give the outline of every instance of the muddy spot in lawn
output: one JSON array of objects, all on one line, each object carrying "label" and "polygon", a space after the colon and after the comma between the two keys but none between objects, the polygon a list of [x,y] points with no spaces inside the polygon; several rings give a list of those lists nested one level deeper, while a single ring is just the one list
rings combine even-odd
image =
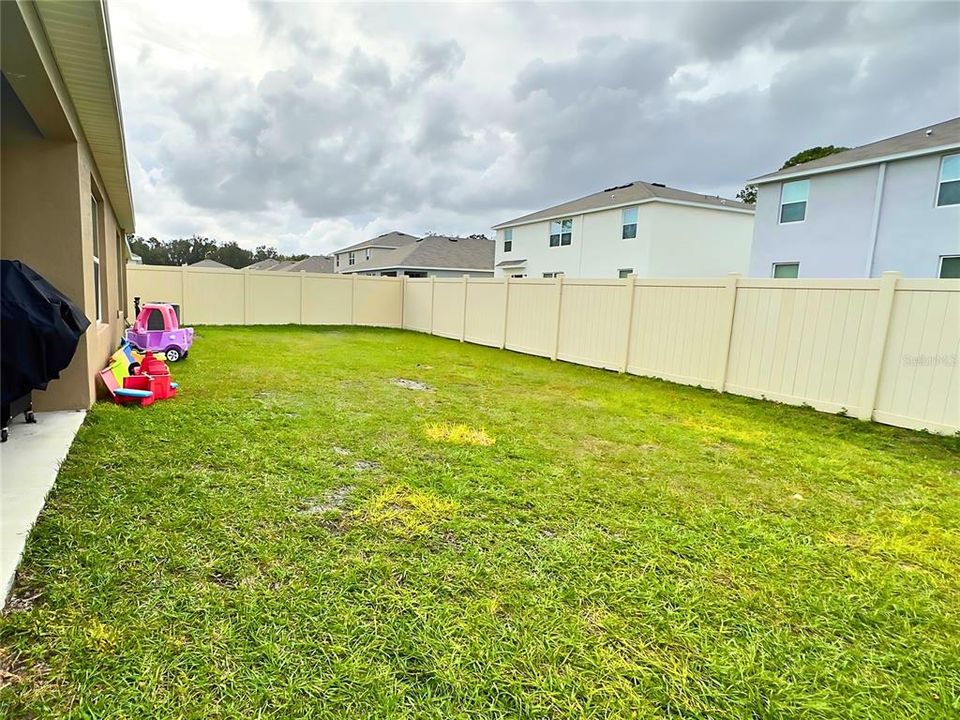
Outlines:
[{"label": "muddy spot in lawn", "polygon": [[402,378],[395,378],[390,381],[396,386],[416,391],[428,392],[434,390],[434,388],[424,383],[418,381]]}]

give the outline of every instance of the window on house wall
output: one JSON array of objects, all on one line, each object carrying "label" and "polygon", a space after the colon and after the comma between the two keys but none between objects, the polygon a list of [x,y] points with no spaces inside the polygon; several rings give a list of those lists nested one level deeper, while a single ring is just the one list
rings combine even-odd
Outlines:
[{"label": "window on house wall", "polygon": [[409,278],[424,278],[428,277],[427,272],[423,271],[405,271],[405,276]]},{"label": "window on house wall", "polygon": [[630,276],[634,272],[632,268],[624,268],[618,270],[618,276],[620,279],[624,279]]},{"label": "window on house wall", "polygon": [[339,267],[340,265],[340,255],[336,255],[335,258],[335,263],[336,267]]},{"label": "window on house wall", "polygon": [[960,255],[955,256],[942,256],[940,259],[939,278],[944,279],[960,279]]},{"label": "window on house wall", "polygon": [[805,180],[783,183],[781,191],[780,224],[804,221],[808,199],[810,180]]},{"label": "window on house wall", "polygon": [[510,277],[520,279],[520,278],[524,278],[527,276],[524,274],[511,274]]},{"label": "window on house wall", "polygon": [[552,221],[550,224],[549,247],[554,247],[571,245],[572,237],[572,228],[573,218]]},{"label": "window on house wall", "polygon": [[799,263],[795,262],[791,262],[789,263],[774,263],[772,277],[778,279],[793,279],[798,278],[799,267]]},{"label": "window on house wall", "polygon": [[368,247],[365,251],[365,260],[369,260],[371,256],[371,252],[369,248]]},{"label": "window on house wall", "polygon": [[348,255],[348,265],[350,265],[351,266],[355,264],[355,252],[350,252]]},{"label": "window on house wall", "polygon": [[512,251],[513,234],[513,228],[508,228],[504,230],[504,238],[503,249],[504,253]]},{"label": "window on house wall", "polygon": [[564,277],[564,272],[544,272],[542,274],[543,278],[553,278]]},{"label": "window on house wall", "polygon": [[100,203],[96,196],[91,195],[91,234],[93,249],[92,267],[95,305],[95,316],[97,321],[102,321],[104,308],[103,297],[104,292],[101,265],[101,259],[103,255],[101,246],[102,242],[101,222],[102,212]]},{"label": "window on house wall", "polygon": [[632,207],[630,208],[624,208],[622,212],[622,239],[636,239],[638,212],[638,207]]},{"label": "window on house wall", "polygon": [[943,157],[941,163],[937,200],[938,207],[960,204],[960,153]]}]

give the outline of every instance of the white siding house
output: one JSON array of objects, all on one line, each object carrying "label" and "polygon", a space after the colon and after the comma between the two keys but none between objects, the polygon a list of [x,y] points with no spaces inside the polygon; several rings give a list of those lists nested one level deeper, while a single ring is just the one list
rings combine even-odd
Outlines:
[{"label": "white siding house", "polygon": [[397,231],[393,231],[350,246],[337,251],[333,254],[334,273],[351,272],[354,265],[378,260],[385,257],[398,248],[410,245],[419,239],[414,236]]},{"label": "white siding house", "polygon": [[758,277],[876,277],[887,271],[899,271],[906,277],[960,277],[960,117],[945,122],[866,145],[756,178],[758,192],[750,275]]},{"label": "white siding house", "polygon": [[697,277],[714,276],[747,271],[753,227],[753,209],[739,202],[670,188],[658,184],[635,182],[607,190],[496,225],[496,276],[550,277],[561,274],[571,277],[615,278],[634,274],[644,277]]}]

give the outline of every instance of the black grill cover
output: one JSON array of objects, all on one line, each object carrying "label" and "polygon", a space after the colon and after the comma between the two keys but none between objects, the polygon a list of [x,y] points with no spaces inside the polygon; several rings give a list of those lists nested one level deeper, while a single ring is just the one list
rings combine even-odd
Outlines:
[{"label": "black grill cover", "polygon": [[19,261],[1,260],[0,265],[0,367],[0,400],[4,406],[34,389],[45,389],[49,381],[58,378],[60,372],[67,367],[75,353],[79,340],[90,323],[79,307],[28,266]]}]

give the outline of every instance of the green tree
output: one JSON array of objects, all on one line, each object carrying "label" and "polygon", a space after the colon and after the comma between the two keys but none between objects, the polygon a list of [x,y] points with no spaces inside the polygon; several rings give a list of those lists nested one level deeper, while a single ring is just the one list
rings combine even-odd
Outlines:
[{"label": "green tree", "polygon": [[253,251],[243,248],[233,241],[222,243],[197,235],[186,238],[178,238],[162,241],[154,237],[146,239],[140,236],[129,235],[127,238],[133,253],[139,256],[145,265],[175,265],[192,264],[205,259],[211,259],[237,269],[245,267],[255,262],[265,259],[287,260],[296,261],[308,258],[308,254],[281,255],[275,248],[264,245],[259,246]]},{"label": "green tree", "polygon": [[[779,169],[782,170],[804,163],[808,162],[851,149],[843,146],[827,145],[829,146],[817,146],[806,149],[797,153],[785,161]],[[743,189],[739,191],[736,197],[744,203],[752,205],[756,203],[757,195],[757,186],[748,184]]]},{"label": "green tree", "polygon": [[784,162],[780,169],[782,170],[804,163],[808,162],[851,149],[846,147],[829,145],[830,146],[816,146],[799,152]]},{"label": "green tree", "polygon": [[241,247],[235,242],[231,242],[221,244],[210,257],[215,260],[236,269],[242,268],[247,266],[254,262],[254,254],[249,250]]}]

